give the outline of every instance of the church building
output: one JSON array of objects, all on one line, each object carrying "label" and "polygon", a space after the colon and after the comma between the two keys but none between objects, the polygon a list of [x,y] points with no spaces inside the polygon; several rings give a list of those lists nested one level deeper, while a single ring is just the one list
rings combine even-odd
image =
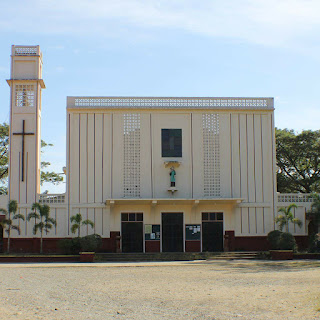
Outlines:
[{"label": "church building", "polygon": [[[10,113],[10,150],[9,193],[6,199],[2,198],[1,204],[13,199],[18,201],[19,213],[27,216],[34,202],[49,204],[57,224],[45,237],[44,251],[56,252],[58,239],[74,237],[70,229],[70,217],[78,213],[94,222],[94,229],[82,227],[82,235],[94,233],[102,235],[104,252],[191,252],[235,250],[264,250],[268,248],[266,235],[277,227],[274,221],[278,208],[293,202],[299,205],[294,214],[304,222],[301,229],[292,225],[290,230],[295,236],[305,239],[307,235],[305,212],[310,200],[306,197],[295,195],[279,195],[276,190],[276,177],[274,103],[274,98],[185,97],[68,97],[66,112],[66,192],[62,194],[40,194],[40,159],[41,111],[41,91],[46,87],[42,78],[42,56],[39,46],[12,46],[11,78],[7,81],[11,88]],[[34,221],[20,221],[21,235],[12,232],[12,250],[28,252],[35,251],[40,237],[32,234]]]}]

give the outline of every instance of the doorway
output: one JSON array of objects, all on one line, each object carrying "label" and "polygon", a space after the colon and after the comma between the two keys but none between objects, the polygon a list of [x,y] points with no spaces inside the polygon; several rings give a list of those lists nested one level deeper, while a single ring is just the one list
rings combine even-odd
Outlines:
[{"label": "doorway", "polygon": [[223,212],[203,212],[202,215],[202,252],[223,252]]},{"label": "doorway", "polygon": [[122,247],[122,252],[127,253],[143,252],[143,213],[121,213],[121,225]]},{"label": "doorway", "polygon": [[0,253],[3,253],[3,228],[0,224]]},{"label": "doorway", "polygon": [[162,213],[162,252],[183,252],[183,213]]}]

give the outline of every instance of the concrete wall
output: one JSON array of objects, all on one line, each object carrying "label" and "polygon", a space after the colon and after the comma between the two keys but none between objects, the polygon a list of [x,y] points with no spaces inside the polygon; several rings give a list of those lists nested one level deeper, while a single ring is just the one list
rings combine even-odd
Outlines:
[{"label": "concrete wall", "polygon": [[[219,115],[220,182],[220,198],[241,198],[243,202],[234,212],[234,228],[237,235],[264,235],[273,229],[275,212],[275,173],[273,111],[232,111],[228,112],[200,110],[187,111],[175,110],[133,110],[140,113],[141,156],[140,163],[140,198],[172,198],[199,199],[204,198],[204,161],[202,115],[212,112]],[[108,199],[124,199],[123,173],[124,163],[124,114],[133,112],[129,110],[89,109],[69,110],[67,116],[70,154],[67,147],[68,158],[69,196],[71,205],[90,203],[103,203]],[[161,128],[175,128],[182,129],[182,158],[161,158]],[[175,160],[182,162],[176,170],[176,191],[173,195],[168,190],[170,185],[169,168],[164,167],[164,161]]]},{"label": "concrete wall", "polygon": [[[31,204],[36,201],[37,195],[40,191],[40,157],[41,115],[41,90],[44,86],[42,79],[42,59],[40,50],[38,46],[30,47],[12,46],[11,65],[11,79],[7,81],[11,88],[10,107],[10,133],[9,194],[10,199],[16,200],[21,204]],[[14,133],[22,133],[23,120],[25,124],[25,132],[34,134],[32,135],[26,135],[24,139],[24,153],[22,150],[22,136]],[[24,167],[24,173],[21,171]],[[24,55],[20,55],[23,51]]]}]

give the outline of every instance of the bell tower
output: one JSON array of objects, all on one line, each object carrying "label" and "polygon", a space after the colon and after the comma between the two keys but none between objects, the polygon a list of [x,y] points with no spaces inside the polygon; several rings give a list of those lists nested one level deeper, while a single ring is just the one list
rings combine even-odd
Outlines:
[{"label": "bell tower", "polygon": [[37,196],[40,192],[40,154],[41,140],[40,136],[41,116],[41,91],[45,86],[42,76],[42,54],[39,46],[17,46],[13,45],[11,55],[11,78],[7,81],[10,87],[10,143],[9,166],[9,200],[17,200],[19,204],[31,204],[37,201]]}]

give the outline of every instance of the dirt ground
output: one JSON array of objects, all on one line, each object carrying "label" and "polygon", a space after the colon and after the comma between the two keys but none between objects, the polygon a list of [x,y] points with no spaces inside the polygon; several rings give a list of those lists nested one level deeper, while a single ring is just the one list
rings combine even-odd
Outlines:
[{"label": "dirt ground", "polygon": [[0,319],[10,320],[63,319],[86,320],[91,319],[241,319],[320,319],[320,261],[297,261],[283,262],[261,261],[214,261],[133,263],[57,264],[0,264]]}]

